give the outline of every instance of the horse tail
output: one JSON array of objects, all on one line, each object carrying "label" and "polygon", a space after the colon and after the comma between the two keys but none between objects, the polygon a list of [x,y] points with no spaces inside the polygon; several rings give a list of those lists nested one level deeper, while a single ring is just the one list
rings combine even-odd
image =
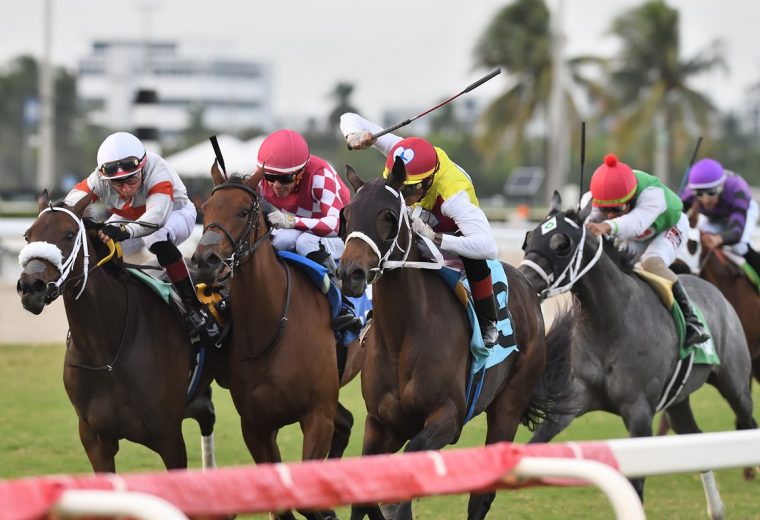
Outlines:
[{"label": "horse tail", "polygon": [[571,382],[571,364],[570,357],[573,332],[576,319],[576,309],[571,305],[559,310],[546,336],[546,360],[543,374],[531,393],[530,401],[521,418],[521,423],[532,431],[541,423],[550,420],[551,416],[572,413],[572,410],[563,410],[557,405],[570,397],[572,389]]}]

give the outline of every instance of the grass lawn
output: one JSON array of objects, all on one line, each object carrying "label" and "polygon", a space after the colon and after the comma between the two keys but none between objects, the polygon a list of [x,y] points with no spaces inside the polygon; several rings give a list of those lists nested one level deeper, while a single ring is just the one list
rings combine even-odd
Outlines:
[{"label": "grass lawn", "polygon": [[[62,382],[63,344],[45,345],[0,345],[0,478],[5,479],[24,476],[60,473],[88,473],[90,467],[78,438],[75,413],[65,394]],[[576,488],[547,488],[500,492],[493,505],[490,517],[599,519],[612,517],[612,510],[603,494],[592,487]],[[692,519],[705,517],[705,505],[701,482],[698,473],[649,478],[646,485],[646,514],[651,519]],[[227,390],[215,388],[214,399],[218,414],[216,431],[217,461],[220,466],[250,464],[251,460],[242,440],[237,416]],[[748,484],[741,480],[741,469],[716,471],[717,480],[726,508],[726,517],[730,519],[760,518],[760,479]],[[696,392],[692,399],[695,415],[704,431],[733,430],[733,417],[727,405],[711,386]],[[620,419],[610,414],[594,413],[576,420],[557,440],[588,440],[626,437],[625,430]],[[466,517],[467,496],[451,496],[420,499],[414,503],[415,517],[421,519],[457,519]],[[159,457],[141,446],[124,441],[117,457],[117,469],[121,472],[149,471],[163,469]],[[341,400],[355,415],[356,423],[347,456],[360,455],[364,410],[357,379],[342,391]],[[299,460],[301,436],[298,427],[290,427],[280,432],[279,443],[286,461]],[[186,421],[184,427],[191,467],[200,468],[200,434],[196,423]],[[481,446],[485,437],[485,422],[482,416],[468,423],[458,446]],[[760,417],[760,392],[755,384],[755,417]],[[530,432],[521,428],[516,442],[526,442]],[[339,508],[339,516],[348,518],[347,508]],[[265,514],[246,518],[266,518]]]}]

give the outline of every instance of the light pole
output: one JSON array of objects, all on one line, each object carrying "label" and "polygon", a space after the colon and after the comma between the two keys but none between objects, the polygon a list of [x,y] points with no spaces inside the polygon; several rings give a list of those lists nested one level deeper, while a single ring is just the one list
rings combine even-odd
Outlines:
[{"label": "light pole", "polygon": [[564,0],[558,0],[555,12],[551,14],[552,26],[551,37],[552,77],[548,113],[548,143],[547,172],[544,188],[545,201],[550,200],[552,194],[555,189],[561,191],[566,183],[569,166],[569,137],[566,124],[567,119],[565,81],[565,68],[564,53],[565,37],[562,26],[563,22]]},{"label": "light pole", "polygon": [[43,53],[39,65],[38,81],[41,110],[39,133],[39,158],[37,172],[37,188],[41,191],[45,189],[53,190],[56,186],[54,186],[53,169],[55,150],[54,146],[55,140],[54,132],[55,114],[54,80],[51,59],[52,17],[52,0],[43,0]]}]

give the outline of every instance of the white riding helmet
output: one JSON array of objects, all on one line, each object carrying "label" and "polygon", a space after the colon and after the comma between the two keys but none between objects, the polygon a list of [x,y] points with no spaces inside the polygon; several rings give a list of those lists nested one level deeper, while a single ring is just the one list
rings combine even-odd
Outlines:
[{"label": "white riding helmet", "polygon": [[99,148],[97,155],[98,166],[101,176],[110,179],[128,177],[137,173],[143,169],[147,161],[147,154],[144,146],[138,138],[128,132],[118,132],[110,135],[105,139]]}]

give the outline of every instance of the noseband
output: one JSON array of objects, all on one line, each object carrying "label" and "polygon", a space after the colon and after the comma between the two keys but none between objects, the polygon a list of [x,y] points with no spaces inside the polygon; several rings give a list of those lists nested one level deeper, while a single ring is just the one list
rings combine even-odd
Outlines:
[{"label": "noseband", "polygon": [[[234,269],[251,256],[264,240],[268,238],[271,233],[271,229],[258,238],[259,230],[258,218],[261,210],[259,194],[257,192],[245,184],[235,183],[225,183],[217,186],[212,190],[212,194],[219,190],[228,189],[239,189],[244,191],[250,195],[252,199],[252,203],[249,209],[248,218],[246,224],[239,237],[235,240],[231,233],[221,224],[217,222],[211,222],[204,227],[203,232],[213,228],[220,230],[233,246],[233,251],[231,255],[222,261],[230,268],[231,277],[234,273]],[[251,235],[254,231],[254,242],[251,244]]]}]

